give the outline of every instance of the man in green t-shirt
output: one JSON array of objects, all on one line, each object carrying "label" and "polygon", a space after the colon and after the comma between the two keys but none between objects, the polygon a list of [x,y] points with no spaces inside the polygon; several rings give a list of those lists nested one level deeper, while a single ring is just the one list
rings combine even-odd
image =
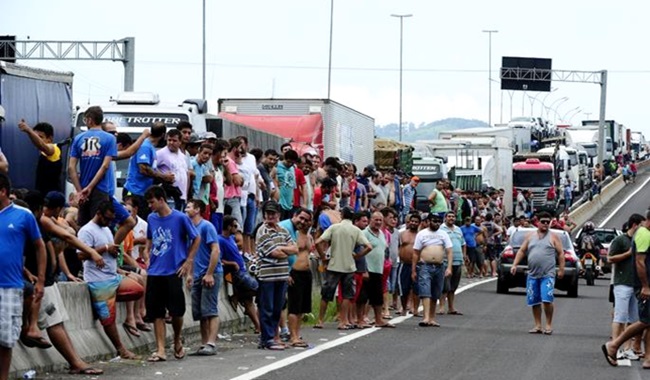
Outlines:
[{"label": "man in green t-shirt", "polygon": [[[613,293],[615,298],[614,307],[614,314],[612,324],[612,337],[616,338],[622,333],[626,325],[638,321],[638,302],[635,296],[634,290],[635,276],[636,272],[634,258],[632,250],[632,240],[638,228],[644,220],[643,216],[638,214],[632,214],[627,222],[628,228],[625,234],[616,237],[611,243],[608,254],[610,263],[615,264],[613,274]],[[624,358],[634,360],[639,360],[631,346],[619,353],[618,358]]]},{"label": "man in green t-shirt", "polygon": [[441,218],[439,219],[444,219],[445,215],[449,210],[448,203],[443,191],[444,181],[440,179],[436,184],[436,189],[433,190],[429,196],[428,199],[430,203],[430,211],[432,214],[436,214]]},{"label": "man in green t-shirt", "polygon": [[[646,218],[641,224],[634,235],[632,246],[632,254],[636,263],[637,280],[635,284],[635,289],[637,293],[639,312],[639,320],[630,325],[615,339],[601,346],[602,351],[608,363],[612,366],[618,366],[616,355],[618,350],[626,341],[643,332],[644,329],[650,327],[650,285],[650,276],[649,272],[650,266],[648,254],[650,253],[650,209],[646,214]],[[650,368],[650,354],[643,362],[643,368]]]}]

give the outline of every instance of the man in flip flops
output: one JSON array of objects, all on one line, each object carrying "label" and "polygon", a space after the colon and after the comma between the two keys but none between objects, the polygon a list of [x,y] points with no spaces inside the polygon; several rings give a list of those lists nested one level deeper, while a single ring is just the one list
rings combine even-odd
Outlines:
[{"label": "man in flip flops", "polygon": [[84,270],[84,278],[89,288],[93,307],[100,320],[106,334],[113,344],[122,359],[135,359],[136,355],[130,351],[122,344],[116,325],[116,301],[134,301],[141,298],[144,293],[143,287],[135,280],[128,277],[129,272],[123,272],[124,276],[118,273],[117,257],[119,252],[119,247],[113,244],[113,234],[108,226],[114,218],[115,212],[111,201],[103,201],[97,206],[97,211],[93,219],[79,230],[78,236],[82,242],[102,255],[105,265],[98,267],[91,257],[80,251],[78,256],[83,260]]},{"label": "man in flip flops", "polygon": [[383,327],[394,328],[395,325],[383,321],[383,307],[384,299],[383,294],[384,280],[383,276],[385,253],[388,245],[384,234],[381,229],[384,222],[384,217],[381,212],[375,211],[371,216],[370,225],[363,231],[366,238],[372,247],[372,250],[366,255],[367,269],[369,274],[369,278],[367,282],[367,292],[369,305],[373,308],[375,319],[375,327]]},{"label": "man in flip flops", "polygon": [[[635,287],[638,302],[639,320],[629,326],[617,337],[611,341],[602,345],[601,349],[608,363],[612,366],[618,366],[616,355],[618,350],[622,345],[633,337],[638,335],[650,327],[650,222],[650,209],[646,214],[645,219],[641,224],[634,235],[632,247],[637,273]],[[642,368],[645,369],[650,369],[650,359],[646,353]],[[647,341],[648,331],[646,331],[646,343]]]},{"label": "man in flip flops", "polygon": [[422,327],[437,327],[441,326],[436,322],[436,301],[440,298],[443,288],[445,277],[450,277],[452,273],[451,267],[445,268],[444,262],[445,254],[448,263],[453,263],[453,246],[449,235],[445,232],[440,230],[440,226],[442,222],[442,217],[436,213],[431,213],[428,215],[429,227],[418,232],[413,247],[412,274],[412,280],[418,282],[418,286],[419,294],[423,304],[424,312],[423,320],[418,325]]},{"label": "man in flip flops", "polygon": [[198,233],[188,216],[176,210],[172,210],[167,203],[167,197],[162,187],[153,185],[145,193],[145,198],[152,212],[148,217],[147,241],[144,255],[149,268],[147,280],[145,300],[147,320],[154,322],[154,329],[156,340],[156,351],[148,358],[149,362],[166,361],[166,329],[165,318],[167,310],[172,318],[172,325],[174,333],[173,349],[175,359],[181,359],[185,357],[181,334],[183,326],[183,317],[186,308],[183,287],[183,277],[191,274],[193,267],[193,260],[199,246],[200,238]]},{"label": "man in flip flops", "polygon": [[[565,259],[561,240],[558,236],[549,231],[551,216],[545,212],[537,214],[539,222],[537,231],[530,233],[518,251],[512,265],[511,274],[515,275],[517,271],[517,266],[526,255],[528,268],[527,281],[527,305],[531,306],[534,320],[534,327],[528,333],[552,335],[553,330],[552,323],[554,308],[554,293],[555,278],[561,279],[564,275]],[[542,304],[546,320],[546,326],[542,331]],[[559,268],[556,275],[556,258]]]}]

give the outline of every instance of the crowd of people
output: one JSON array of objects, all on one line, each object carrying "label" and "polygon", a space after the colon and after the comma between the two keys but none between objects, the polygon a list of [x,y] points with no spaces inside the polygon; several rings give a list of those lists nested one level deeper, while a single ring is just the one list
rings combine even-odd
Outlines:
[{"label": "crowd of people", "polygon": [[[464,191],[441,179],[427,197],[430,209],[423,213],[415,209],[419,178],[391,170],[380,172],[371,164],[359,171],[354,164],[310,154],[299,155],[290,143],[264,150],[250,147],[246,135],[224,140],[209,132],[197,135],[190,123],[182,121],[174,129],[157,122],[135,140],[104,118],[101,107],[88,107],[83,120],[88,129],[75,137],[70,146],[68,176],[75,190],[67,199],[60,180],[64,162],[60,147],[53,143],[53,126],[41,122],[32,128],[23,121],[18,125],[39,152],[34,189],[12,189],[8,176],[0,172],[0,233],[5,239],[0,270],[0,378],[6,378],[11,360],[11,348],[19,341],[27,347],[56,348],[69,363],[71,373],[94,375],[103,373],[80,359],[65,329],[65,321],[78,317],[67,313],[56,282],[84,282],[88,288],[93,311],[119,356],[127,360],[138,357],[119,339],[116,302],[127,303],[122,328],[135,338],[153,329],[157,349],[146,359],[151,362],[167,361],[166,324],[173,328],[172,352],[177,360],[185,357],[182,334],[186,306],[184,286],[190,291],[192,318],[200,323],[201,343],[195,354],[216,355],[219,326],[218,294],[223,280],[233,284],[232,305],[242,305],[260,338],[258,348],[276,350],[308,346],[300,332],[303,315],[312,312],[312,282],[322,282],[316,328],[323,328],[329,302],[338,302],[337,328],[343,330],[372,327],[395,328],[388,320],[395,314],[417,313],[420,302],[424,305],[421,327],[439,326],[436,314],[462,315],[453,302],[464,269],[468,277],[496,276],[496,258],[515,228],[540,224],[529,205],[519,207],[512,221],[504,213],[504,189],[490,189],[486,192]],[[117,196],[116,161],[129,159],[129,166],[120,200]],[[573,229],[566,212],[554,219],[551,228]],[[47,330],[49,341],[40,331]]]}]

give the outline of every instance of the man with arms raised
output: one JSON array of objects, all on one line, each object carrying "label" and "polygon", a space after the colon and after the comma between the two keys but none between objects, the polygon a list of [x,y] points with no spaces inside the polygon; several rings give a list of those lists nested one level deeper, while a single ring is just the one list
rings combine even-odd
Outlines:
[{"label": "man with arms raised", "polygon": [[453,256],[452,243],[447,233],[439,229],[443,219],[437,213],[430,213],[428,217],[430,223],[429,227],[418,232],[416,236],[413,248],[412,273],[412,277],[413,281],[418,281],[418,289],[424,308],[424,317],[418,326],[425,327],[440,326],[436,321],[436,301],[440,298],[443,288],[444,282],[444,278],[451,276],[452,272],[451,266],[445,269],[444,263],[445,255],[448,263],[453,262]]},{"label": "man with arms raised", "polygon": [[[545,334],[550,335],[553,331],[552,327],[554,292],[556,273],[556,257],[560,267],[557,272],[557,278],[561,279],[564,275],[565,259],[561,240],[558,235],[552,233],[549,229],[551,217],[548,213],[543,212],[538,214],[539,222],[537,231],[530,233],[518,251],[511,267],[511,272],[514,276],[517,271],[517,266],[526,255],[527,257],[528,272],[527,277],[527,304],[532,307],[534,322],[534,328],[529,333]],[[546,320],[546,326],[542,331],[542,303]]]}]

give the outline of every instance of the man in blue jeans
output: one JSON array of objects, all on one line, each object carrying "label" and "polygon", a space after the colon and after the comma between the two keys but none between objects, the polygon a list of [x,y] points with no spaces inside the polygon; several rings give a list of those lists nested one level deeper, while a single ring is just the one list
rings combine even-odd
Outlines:
[{"label": "man in blue jeans", "polygon": [[428,219],[430,223],[428,228],[419,231],[415,238],[413,249],[412,272],[412,279],[418,283],[419,294],[423,304],[424,312],[423,320],[418,325],[424,327],[441,326],[435,321],[436,313],[436,301],[440,298],[443,288],[444,282],[444,278],[451,276],[452,271],[451,267],[445,268],[444,262],[445,254],[448,263],[453,263],[453,245],[449,236],[447,233],[439,229],[443,219],[437,213],[430,213]]},{"label": "man in blue jeans", "polygon": [[278,203],[274,201],[267,201],[262,208],[264,219],[264,223],[258,229],[255,242],[260,260],[260,265],[258,277],[259,283],[258,303],[261,328],[258,349],[284,350],[284,346],[274,341],[274,337],[278,328],[279,320],[286,296],[289,273],[288,256],[297,254],[298,250],[289,233],[283,228],[278,225],[281,211]]}]

